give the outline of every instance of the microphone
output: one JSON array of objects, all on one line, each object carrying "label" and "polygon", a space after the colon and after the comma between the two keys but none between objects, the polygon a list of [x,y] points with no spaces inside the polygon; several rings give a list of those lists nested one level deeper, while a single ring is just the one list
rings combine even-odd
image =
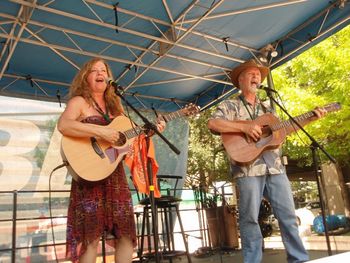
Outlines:
[{"label": "microphone", "polygon": [[118,85],[116,81],[111,78],[105,78],[105,82],[109,85],[115,88],[116,91],[121,92],[125,92],[124,88],[120,85]]},{"label": "microphone", "polygon": [[269,92],[278,93],[276,90],[265,86],[261,84],[262,85],[259,85],[258,89],[265,90],[263,91]]}]

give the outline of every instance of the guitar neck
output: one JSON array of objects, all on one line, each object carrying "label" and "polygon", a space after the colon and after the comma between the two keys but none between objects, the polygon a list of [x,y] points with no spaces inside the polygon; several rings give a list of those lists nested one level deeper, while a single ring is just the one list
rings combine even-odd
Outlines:
[{"label": "guitar neck", "polygon": [[168,122],[175,119],[183,116],[183,112],[180,110],[178,111],[176,111],[163,116],[162,117],[166,123],[167,122]]},{"label": "guitar neck", "polygon": [[[124,133],[128,139],[131,139],[143,133],[144,132],[143,128],[139,126],[135,126],[135,127],[125,131]],[[183,110],[178,110],[180,111],[173,112],[162,116],[165,122],[168,122],[184,115],[182,111]]]},{"label": "guitar neck", "polygon": [[[271,125],[271,130],[275,131],[280,129],[289,127],[290,126],[295,123],[291,119],[277,123],[273,125]],[[309,119],[314,116],[315,116],[315,113],[311,111],[306,113],[305,113],[295,117],[293,119],[299,123],[300,122]]]},{"label": "guitar neck", "polygon": [[143,129],[139,126],[135,126],[134,128],[124,131],[124,133],[127,138],[127,139],[131,139],[141,134],[142,132],[143,134]]},{"label": "guitar neck", "polygon": [[[274,131],[284,128],[286,128],[294,124],[293,120],[289,119],[289,120],[284,121],[271,125],[271,130]],[[314,111],[310,111],[303,114],[297,116],[293,118],[294,120],[298,122],[298,123],[316,116],[315,112]],[[330,112],[335,111],[340,109],[340,104],[338,103],[332,103],[322,107],[328,112]]]}]

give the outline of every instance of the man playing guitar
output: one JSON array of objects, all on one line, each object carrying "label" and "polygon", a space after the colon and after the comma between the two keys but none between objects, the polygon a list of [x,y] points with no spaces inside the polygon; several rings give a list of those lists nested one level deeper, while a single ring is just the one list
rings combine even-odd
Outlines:
[{"label": "man playing guitar", "polygon": [[[308,255],[298,234],[298,228],[295,214],[293,198],[289,182],[281,158],[280,145],[272,149],[268,148],[262,151],[260,155],[246,162],[237,162],[231,158],[231,170],[239,190],[239,222],[244,262],[249,263],[262,262],[262,237],[258,222],[259,209],[263,196],[267,197],[271,204],[275,215],[279,223],[283,242],[286,249],[288,262],[302,262],[308,260]],[[271,114],[272,110],[269,105],[260,101],[256,94],[261,82],[268,76],[269,68],[257,64],[253,61],[248,61],[233,69],[231,73],[231,82],[241,90],[241,95],[231,100],[226,100],[219,105],[216,111],[208,122],[208,128],[213,132],[231,136],[238,134],[243,137],[247,146],[251,141],[255,146],[264,135],[263,125],[254,121],[261,116]],[[326,111],[322,108],[315,108],[311,117],[303,120],[300,124],[304,125],[323,116]],[[290,126],[283,129],[285,135],[294,129]],[[244,155],[244,146],[237,155]]]}]

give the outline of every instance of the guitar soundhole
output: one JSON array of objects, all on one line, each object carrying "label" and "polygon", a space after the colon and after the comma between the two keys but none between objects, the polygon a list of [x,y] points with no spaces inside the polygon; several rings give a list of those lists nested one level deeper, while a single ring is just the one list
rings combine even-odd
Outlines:
[{"label": "guitar soundhole", "polygon": [[257,148],[264,147],[271,139],[272,131],[270,127],[271,126],[263,126],[262,129],[262,134],[259,140],[255,143],[255,147]]},{"label": "guitar soundhole", "polygon": [[124,145],[127,141],[126,135],[123,133],[119,132],[119,139],[116,141],[115,146],[119,147]]},{"label": "guitar soundhole", "polygon": [[262,129],[262,133],[261,138],[265,138],[270,136],[272,134],[272,130],[271,130],[270,126],[266,125],[267,126],[263,126]]}]

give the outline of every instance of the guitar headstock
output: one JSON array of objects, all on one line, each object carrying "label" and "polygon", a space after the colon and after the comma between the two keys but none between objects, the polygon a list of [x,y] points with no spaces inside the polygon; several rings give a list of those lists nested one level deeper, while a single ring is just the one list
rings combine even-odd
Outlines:
[{"label": "guitar headstock", "polygon": [[180,110],[182,115],[187,116],[194,115],[198,113],[199,113],[200,109],[200,107],[192,103],[188,104],[183,108]]}]

